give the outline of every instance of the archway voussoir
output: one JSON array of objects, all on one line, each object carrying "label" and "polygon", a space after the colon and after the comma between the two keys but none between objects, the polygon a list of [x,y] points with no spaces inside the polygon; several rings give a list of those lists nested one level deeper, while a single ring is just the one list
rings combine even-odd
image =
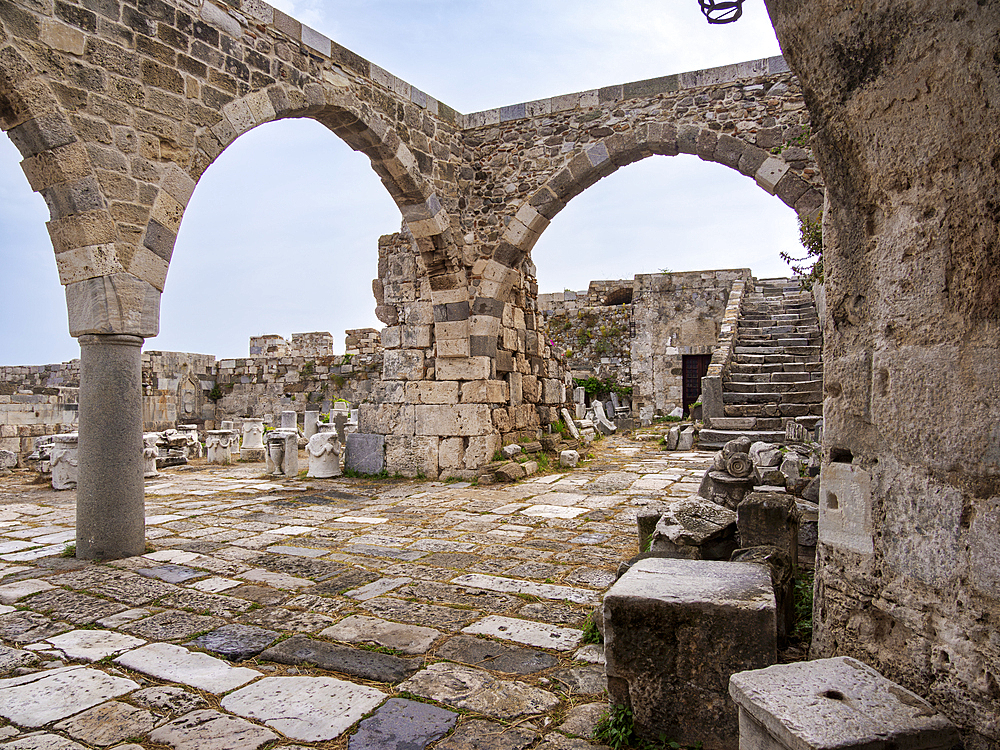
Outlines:
[{"label": "archway voussoir", "polygon": [[703,161],[713,161],[718,140],[717,134],[712,130],[705,128],[700,131],[697,137],[697,154]]},{"label": "archway voussoir", "polygon": [[768,152],[756,146],[747,144],[744,148],[737,167],[740,172],[746,176],[750,177],[754,177],[760,167],[769,157]]},{"label": "archway voussoir", "polygon": [[714,155],[714,161],[737,170],[746,145],[743,140],[727,134],[719,136]]},{"label": "archway voussoir", "polygon": [[698,139],[701,129],[698,125],[684,124],[677,129],[677,141],[678,153],[693,154],[698,154]]},{"label": "archway voussoir", "polygon": [[77,140],[74,130],[68,120],[59,113],[51,113],[32,118],[6,131],[8,136],[24,157],[30,157],[51,149],[66,145]]},{"label": "archway voussoir", "polygon": [[821,191],[811,188],[804,192],[795,203],[794,208],[799,215],[814,221],[822,211],[824,199]]},{"label": "archway voussoir", "polygon": [[788,172],[776,184],[774,193],[778,197],[787,205],[794,208],[797,201],[809,188],[808,184],[796,175]]}]

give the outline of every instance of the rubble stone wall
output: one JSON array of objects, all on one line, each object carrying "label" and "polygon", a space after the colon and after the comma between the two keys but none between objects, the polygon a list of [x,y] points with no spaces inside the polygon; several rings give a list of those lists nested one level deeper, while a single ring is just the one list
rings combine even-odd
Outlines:
[{"label": "rubble stone wall", "polygon": [[828,207],[823,211],[826,313],[824,332],[824,494],[820,517],[813,655],[852,655],[931,700],[965,730],[965,748],[979,750],[1000,745],[1000,433],[1000,374],[996,349],[1000,336],[1000,237],[1000,151],[1000,73],[997,49],[1000,5],[972,0],[869,0],[862,11],[843,3],[766,0],[778,37],[802,87],[814,119],[814,144],[827,186]]}]

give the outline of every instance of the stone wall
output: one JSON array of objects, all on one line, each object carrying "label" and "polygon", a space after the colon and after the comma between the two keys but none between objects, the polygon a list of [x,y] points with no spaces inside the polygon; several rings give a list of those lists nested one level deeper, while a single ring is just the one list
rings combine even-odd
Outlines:
[{"label": "stone wall", "polygon": [[824,486],[820,516],[813,654],[854,656],[929,699],[965,730],[965,748],[980,750],[1000,746],[1000,371],[996,365],[1000,332],[1000,209],[1000,133],[999,4],[968,0],[869,0],[862,5],[766,0],[778,38],[801,83],[815,123],[813,142],[827,186],[828,205],[823,214],[826,312],[824,330]]},{"label": "stone wall", "polygon": [[682,404],[683,356],[695,354],[711,355],[717,346],[729,296],[735,281],[751,279],[749,268],[728,270],[638,275],[633,280],[593,281],[586,292],[569,291],[538,295],[539,305],[550,339],[565,350],[567,363],[574,378],[594,377],[615,380],[619,385],[632,388],[632,403],[635,410],[645,406],[660,414],[666,414]]},{"label": "stone wall", "polygon": [[[211,355],[148,350],[142,354],[143,423],[145,431],[161,431],[182,424],[197,424],[204,429],[214,429],[224,418],[239,422],[246,417],[262,418],[276,425],[282,411],[329,410],[333,400],[345,399],[355,406],[371,399],[375,384],[381,375],[382,357],[379,333],[373,329],[348,330],[346,344],[364,352],[318,356],[302,356],[301,352],[332,350],[332,336],[326,331],[293,335],[289,341],[274,335],[251,338],[251,347],[283,352],[294,351],[298,356],[262,356],[218,361]],[[32,452],[35,437],[78,430],[79,359],[65,363],[40,366],[0,366],[0,449],[12,450],[22,458]]]}]

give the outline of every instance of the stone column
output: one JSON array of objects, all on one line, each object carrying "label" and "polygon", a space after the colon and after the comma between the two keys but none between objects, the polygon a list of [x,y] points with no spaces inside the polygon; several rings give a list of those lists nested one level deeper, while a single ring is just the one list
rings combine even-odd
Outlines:
[{"label": "stone column", "polygon": [[132,335],[87,335],[79,336],[81,348],[79,407],[79,474],[77,494],[77,557],[85,559],[113,559],[142,554],[145,546],[141,377],[141,348],[144,338]]}]

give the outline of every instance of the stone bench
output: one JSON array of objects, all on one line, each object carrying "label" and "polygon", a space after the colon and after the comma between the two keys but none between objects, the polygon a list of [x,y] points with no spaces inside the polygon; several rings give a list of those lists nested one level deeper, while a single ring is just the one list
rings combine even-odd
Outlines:
[{"label": "stone bench", "polygon": [[838,657],[771,666],[765,669],[734,674],[730,681],[730,695],[739,707],[740,750],[949,750],[958,745],[959,735],[954,725],[922,698],[887,679],[864,663],[849,657]]},{"label": "stone bench", "polygon": [[776,610],[770,575],[765,567],[756,564],[661,558],[637,561],[606,593],[603,606],[606,666],[611,704],[631,706],[636,733],[655,740],[662,734],[683,744],[701,743],[712,750],[736,750],[738,739],[738,713],[727,693],[730,675],[749,669],[758,669],[776,662]]}]

